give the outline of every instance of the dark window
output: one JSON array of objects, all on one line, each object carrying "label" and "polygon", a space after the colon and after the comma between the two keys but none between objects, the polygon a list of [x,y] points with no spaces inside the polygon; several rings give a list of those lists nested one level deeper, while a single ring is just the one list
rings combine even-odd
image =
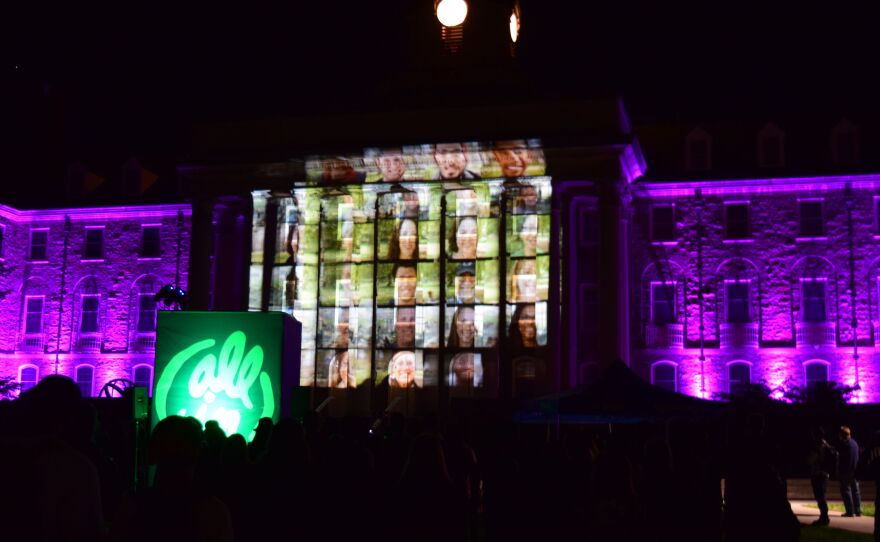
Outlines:
[{"label": "dark window", "polygon": [[803,300],[803,321],[810,323],[820,323],[827,321],[826,308],[826,285],[825,281],[815,280],[806,280],[802,282]]},{"label": "dark window", "polygon": [[676,391],[676,369],[674,365],[664,363],[653,365],[653,384],[661,388],[671,391]]},{"label": "dark window", "polygon": [[876,199],[875,200],[875,220],[877,227],[876,233],[880,234],[880,198]]},{"label": "dark window", "polygon": [[767,167],[777,167],[782,165],[782,140],[780,136],[776,135],[767,135],[762,137],[760,142],[761,162],[760,166]]},{"label": "dark window", "polygon": [[20,387],[19,389],[19,393],[23,392],[35,386],[37,382],[38,374],[37,368],[33,367],[26,367],[21,370],[21,376],[19,382]]},{"label": "dark window", "polygon": [[95,260],[103,258],[103,228],[90,228],[86,230],[85,248],[83,258],[88,259]]},{"label": "dark window", "polygon": [[806,383],[807,387],[820,383],[828,382],[828,366],[823,363],[812,363],[805,366]]},{"label": "dark window", "polygon": [[0,227],[0,258],[4,257],[3,256],[3,245],[4,241],[5,229],[4,227]]},{"label": "dark window", "polygon": [[652,207],[651,226],[651,237],[652,241],[675,241],[675,235],[674,206],[656,206]]},{"label": "dark window", "polygon": [[750,237],[749,216],[749,205],[746,203],[739,203],[737,204],[729,204],[725,206],[726,216],[726,237],[729,239],[745,239]]},{"label": "dark window", "polygon": [[152,333],[156,331],[156,302],[152,294],[139,294],[139,305],[137,331],[141,333]]},{"label": "dark window", "polygon": [[135,369],[134,374],[134,382],[135,386],[144,387],[150,388],[152,377],[152,371],[150,367],[146,366],[140,366]]},{"label": "dark window", "polygon": [[800,237],[821,237],[824,233],[824,229],[822,207],[822,201],[802,201],[800,204],[800,222],[801,228]]},{"label": "dark window", "polygon": [[32,230],[31,234],[30,255],[29,259],[37,261],[45,261],[47,258],[48,230]]},{"label": "dark window", "polygon": [[142,232],[141,257],[147,258],[160,257],[160,226],[144,226]]},{"label": "dark window", "polygon": [[82,397],[91,397],[93,388],[93,378],[94,372],[92,367],[88,366],[81,366],[76,369],[75,377],[76,383],[80,389]]},{"label": "dark window", "polygon": [[43,297],[26,297],[26,304],[25,333],[28,334],[41,334],[42,332]]},{"label": "dark window", "polygon": [[747,391],[750,383],[750,366],[746,363],[734,363],[728,366],[729,386],[729,393],[732,395],[740,395]]},{"label": "dark window", "polygon": [[688,169],[694,171],[704,171],[710,169],[710,148],[708,139],[701,137],[689,139],[688,146]]},{"label": "dark window", "polygon": [[652,323],[661,325],[675,323],[675,287],[674,283],[667,283],[663,284],[652,284]]},{"label": "dark window", "polygon": [[81,322],[80,331],[83,333],[97,333],[99,330],[98,322],[100,301],[99,295],[86,295],[82,297],[81,306]]},{"label": "dark window", "polygon": [[727,322],[733,324],[750,322],[749,301],[749,283],[745,281],[741,282],[732,282],[726,284],[727,303]]}]

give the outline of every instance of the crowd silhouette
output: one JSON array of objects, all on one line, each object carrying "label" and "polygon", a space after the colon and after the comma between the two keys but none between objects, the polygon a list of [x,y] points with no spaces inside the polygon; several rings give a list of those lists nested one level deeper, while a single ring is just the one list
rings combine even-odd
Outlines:
[{"label": "crowd silhouette", "polygon": [[[171,415],[152,429],[144,454],[153,471],[150,480],[135,488],[123,475],[118,456],[133,450],[113,450],[98,421],[95,408],[80,397],[78,386],[67,377],[49,376],[14,402],[0,402],[0,464],[4,465],[3,539],[10,540],[124,540],[169,542],[176,540],[350,540],[360,537],[383,540],[540,540],[580,533],[588,540],[678,541],[799,540],[800,526],[788,503],[778,442],[760,414],[730,415],[721,429],[690,420],[669,420],[638,427],[578,426],[558,434],[549,428],[520,426],[503,419],[477,424],[467,420],[443,423],[436,417],[412,419],[388,412],[377,420],[323,417],[313,412],[302,419],[261,420],[250,443],[240,435],[225,435],[219,425]],[[863,453],[873,478],[880,452],[880,434]]]}]

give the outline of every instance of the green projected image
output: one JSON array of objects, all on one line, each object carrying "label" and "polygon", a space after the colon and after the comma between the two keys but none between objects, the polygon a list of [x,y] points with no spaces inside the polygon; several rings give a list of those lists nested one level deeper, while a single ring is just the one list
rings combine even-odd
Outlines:
[{"label": "green projected image", "polygon": [[280,412],[284,318],[283,313],[240,313],[160,311],[158,318],[153,411],[153,424],[169,415],[192,416],[204,423],[215,419],[228,436],[237,432],[250,440],[260,418],[269,417],[277,422]]},{"label": "green projected image", "polygon": [[[308,159],[305,180],[286,193],[254,191],[254,252],[252,259],[250,309],[279,310],[291,314],[304,325],[299,385],[358,393],[369,389],[418,390],[422,397],[441,386],[459,390],[455,398],[496,392],[501,372],[514,379],[534,379],[546,373],[534,360],[544,360],[549,337],[547,306],[551,285],[551,180],[546,176],[541,146],[534,140],[509,140],[491,144],[455,143],[366,150],[363,155]],[[516,370],[510,359],[531,359]],[[271,277],[267,302],[263,277]],[[540,384],[519,385],[520,389],[540,389]],[[267,247],[262,238],[277,239]]]}]

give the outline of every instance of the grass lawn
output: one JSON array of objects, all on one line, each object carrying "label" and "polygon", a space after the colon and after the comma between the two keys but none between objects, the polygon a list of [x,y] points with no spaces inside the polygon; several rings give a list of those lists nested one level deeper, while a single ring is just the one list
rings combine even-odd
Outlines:
[{"label": "grass lawn", "polygon": [[869,534],[856,533],[854,532],[826,527],[805,526],[801,530],[800,542],[873,542],[873,536]]},{"label": "grass lawn", "polygon": [[[862,516],[873,517],[875,516],[875,509],[873,503],[865,503],[863,502],[861,506]],[[843,504],[829,503],[829,510],[843,513],[845,509]],[[816,509],[819,507],[815,504],[808,504],[805,506]]]}]

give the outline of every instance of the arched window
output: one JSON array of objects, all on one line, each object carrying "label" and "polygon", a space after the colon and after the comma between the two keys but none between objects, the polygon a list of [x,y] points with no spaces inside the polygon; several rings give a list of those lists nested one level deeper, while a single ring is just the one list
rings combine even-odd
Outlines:
[{"label": "arched window", "polygon": [[661,361],[652,365],[652,371],[651,376],[652,380],[652,384],[661,388],[671,391],[677,391],[677,366],[673,362],[665,361]]},{"label": "arched window", "polygon": [[829,363],[822,360],[813,360],[804,364],[805,374],[805,386],[810,387],[820,383],[828,382],[828,373]]},{"label": "arched window", "polygon": [[151,275],[146,275],[139,278],[133,286],[131,294],[130,317],[130,322],[132,349],[136,351],[152,351],[155,347],[157,305],[154,297],[163,284],[158,277]]},{"label": "arched window", "polygon": [[18,380],[20,387],[18,392],[22,393],[35,386],[38,380],[39,370],[36,365],[22,365],[19,369],[19,376]]},{"label": "arched window", "polygon": [[728,375],[729,391],[730,395],[741,395],[747,391],[751,381],[751,366],[748,362],[739,361],[728,364]]},{"label": "arched window", "polygon": [[148,388],[148,391],[151,392],[152,378],[152,367],[148,365],[138,365],[133,368],[133,375],[132,379],[135,385],[135,386]]},{"label": "arched window", "polygon": [[75,368],[75,382],[80,389],[82,397],[90,397],[93,395],[94,381],[94,367],[90,365],[81,365]]}]

